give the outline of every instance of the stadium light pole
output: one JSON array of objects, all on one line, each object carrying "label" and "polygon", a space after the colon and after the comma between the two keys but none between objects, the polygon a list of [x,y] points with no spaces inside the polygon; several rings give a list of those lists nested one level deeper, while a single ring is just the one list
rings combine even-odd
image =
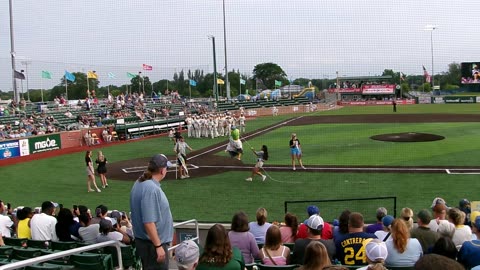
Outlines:
[{"label": "stadium light pole", "polygon": [[213,54],[214,75],[214,87],[213,91],[215,95],[215,99],[218,105],[218,91],[217,76],[216,59],[215,41],[215,37],[213,35],[209,35],[208,38],[212,40]]},{"label": "stadium light pole", "polygon": [[15,77],[15,69],[16,71],[15,62],[15,55],[16,55],[14,47],[14,41],[13,20],[13,11],[12,13],[13,8],[12,4],[12,0],[9,0],[9,9],[10,29],[11,50],[10,53],[11,57],[12,75],[12,84],[14,95],[14,101],[19,102],[20,100]]},{"label": "stadium light pole", "polygon": [[426,25],[424,30],[426,31],[430,31],[431,50],[431,58],[432,72],[431,79],[432,87],[432,91],[435,90],[435,83],[434,74],[435,76],[434,69],[434,55],[433,38],[433,34],[434,30],[438,29],[438,26],[434,25]]},{"label": "stadium light pole", "polygon": [[230,100],[231,98],[230,88],[228,76],[227,57],[226,35],[226,24],[225,5],[225,0],[223,0],[223,20],[224,44],[224,48],[225,66],[225,75],[226,91],[227,99]]}]

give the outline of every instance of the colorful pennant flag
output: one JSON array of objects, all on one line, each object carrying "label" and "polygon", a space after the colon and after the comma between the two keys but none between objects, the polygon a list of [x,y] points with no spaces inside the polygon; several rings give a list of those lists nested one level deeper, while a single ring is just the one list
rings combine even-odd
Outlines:
[{"label": "colorful pennant flag", "polygon": [[217,84],[223,85],[224,83],[225,82],[221,79],[217,79]]},{"label": "colorful pennant flag", "polygon": [[151,65],[143,64],[142,68],[143,66],[143,70],[148,70],[149,71],[153,69],[153,67]]},{"label": "colorful pennant flag", "polygon": [[65,69],[65,73],[64,75],[66,80],[73,82],[74,82],[76,78],[75,77],[74,75],[66,70]]},{"label": "colorful pennant flag", "polygon": [[240,83],[241,85],[245,85],[246,83],[246,81],[242,79],[240,79]]},{"label": "colorful pennant flag", "polygon": [[127,77],[130,78],[135,78],[137,75],[127,72]]},{"label": "colorful pennant flag", "polygon": [[282,84],[282,82],[280,81],[275,80],[275,86],[279,86],[279,88]]},{"label": "colorful pennant flag", "polygon": [[198,83],[194,80],[189,80],[190,85],[192,86],[196,86],[197,84]]},{"label": "colorful pennant flag", "polygon": [[98,79],[98,76],[95,71],[87,71],[87,78],[90,79]]},{"label": "colorful pennant flag", "polygon": [[117,76],[113,73],[112,72],[108,72],[108,74],[107,74],[110,79],[115,79],[116,77]]},{"label": "colorful pennant flag", "polygon": [[51,79],[51,72],[47,71],[42,71],[41,76],[43,77],[41,78],[47,79]]},{"label": "colorful pennant flag", "polygon": [[14,78],[22,80],[25,80],[25,76],[24,74],[20,72],[15,70],[14,73]]}]

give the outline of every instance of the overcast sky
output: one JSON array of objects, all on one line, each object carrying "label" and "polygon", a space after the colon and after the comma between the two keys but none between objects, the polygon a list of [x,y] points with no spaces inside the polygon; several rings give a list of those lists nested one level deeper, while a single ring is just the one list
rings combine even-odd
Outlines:
[{"label": "overcast sky", "polygon": [[[362,1],[344,0],[226,0],[226,19],[228,68],[250,75],[256,64],[267,62],[277,63],[284,69],[290,79],[301,77],[310,78],[334,78],[337,70],[343,76],[380,75],[385,68],[410,74],[422,74],[422,64],[431,72],[430,32],[423,29],[429,24],[438,26],[433,35],[435,73],[447,70],[447,65],[452,62],[480,61],[480,26],[479,22],[480,6],[477,0],[452,1],[448,0],[366,0]],[[203,69],[207,72],[213,72],[212,42],[206,36],[211,35],[216,36],[217,70],[223,73],[224,63],[222,0],[145,0],[141,1],[117,0],[15,0],[13,4],[14,37],[18,71],[25,68],[20,59],[26,59],[30,88],[50,88],[58,83],[65,70],[76,72],[96,70],[102,85],[113,84],[121,85],[129,81],[125,72],[138,73],[144,63],[153,66],[153,71],[143,72],[154,81],[166,78],[171,79],[175,70]],[[8,0],[2,0],[0,4],[0,73],[0,90],[11,90],[11,77],[9,11]],[[53,72],[52,80],[41,79],[41,69]],[[117,79],[108,79],[107,72],[116,74]]]}]

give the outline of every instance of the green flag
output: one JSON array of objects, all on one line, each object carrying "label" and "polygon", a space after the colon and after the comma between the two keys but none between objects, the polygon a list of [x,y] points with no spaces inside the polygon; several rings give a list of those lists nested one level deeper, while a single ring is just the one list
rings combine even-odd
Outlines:
[{"label": "green flag", "polygon": [[127,72],[127,77],[130,78],[135,78],[137,75]]},{"label": "green flag", "polygon": [[279,88],[282,84],[282,82],[280,81],[275,80],[275,86],[279,86]]},{"label": "green flag", "polygon": [[42,71],[41,75],[43,79],[44,78],[47,79],[51,79],[51,73],[48,71]]}]

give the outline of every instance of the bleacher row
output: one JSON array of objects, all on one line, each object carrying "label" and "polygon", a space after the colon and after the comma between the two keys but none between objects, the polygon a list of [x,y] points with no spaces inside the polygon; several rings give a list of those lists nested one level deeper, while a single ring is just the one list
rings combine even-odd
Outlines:
[{"label": "bleacher row", "polygon": [[[23,238],[15,238],[3,237],[5,246],[0,246],[0,266],[45,255],[53,254],[57,252],[69,250],[88,245],[77,242],[43,241],[39,241]],[[119,266],[116,248],[113,245],[85,252],[79,253],[57,259],[50,260],[47,262],[28,266],[24,269],[49,269],[53,270],[72,269],[84,269],[111,270]],[[140,259],[135,256],[135,245],[130,245],[126,246],[121,246],[122,259],[124,268],[141,269]]]},{"label": "bleacher row", "polygon": [[309,103],[311,101],[305,97],[296,97],[298,98],[290,99],[266,100],[259,100],[255,102],[247,101],[232,103],[224,102],[226,103],[219,103],[217,107],[218,111],[229,111],[238,110],[241,106],[245,109],[249,109],[262,108],[262,107],[267,108],[275,106],[286,106],[301,105]]}]

